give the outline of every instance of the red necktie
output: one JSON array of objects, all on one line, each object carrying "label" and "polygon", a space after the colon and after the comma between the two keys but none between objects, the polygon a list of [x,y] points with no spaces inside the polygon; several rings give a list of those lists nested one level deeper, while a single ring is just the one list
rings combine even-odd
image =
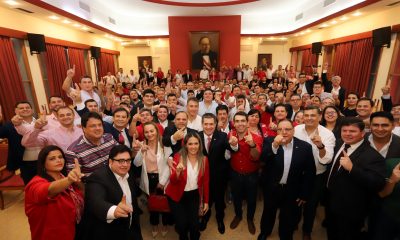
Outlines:
[{"label": "red necktie", "polygon": [[207,139],[208,140],[207,145],[207,151],[209,154],[211,143],[211,138],[209,135]]},{"label": "red necktie", "polygon": [[118,141],[120,144],[125,144],[125,140],[123,135],[121,131],[119,134]]}]

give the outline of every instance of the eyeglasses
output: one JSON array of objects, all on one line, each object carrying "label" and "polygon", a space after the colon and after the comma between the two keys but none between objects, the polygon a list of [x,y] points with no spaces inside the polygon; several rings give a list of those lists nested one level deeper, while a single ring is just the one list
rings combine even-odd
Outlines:
[{"label": "eyeglasses", "polygon": [[128,159],[112,159],[112,160],[117,162],[122,165],[122,164],[126,163],[127,164],[131,164],[132,163],[132,159],[130,158]]}]

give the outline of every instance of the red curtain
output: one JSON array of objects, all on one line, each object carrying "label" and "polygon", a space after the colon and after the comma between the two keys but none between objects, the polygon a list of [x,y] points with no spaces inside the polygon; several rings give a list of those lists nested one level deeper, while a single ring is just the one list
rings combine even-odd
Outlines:
[{"label": "red curtain", "polygon": [[50,91],[50,95],[60,95],[67,103],[71,103],[69,99],[66,95],[62,88],[63,81],[65,80],[68,67],[66,58],[65,47],[63,46],[48,44],[45,45],[47,50],[46,55],[46,61],[47,73]]},{"label": "red curtain", "polygon": [[116,70],[115,67],[113,54],[105,53],[101,52],[100,57],[98,60],[98,72],[99,80],[103,77],[107,75],[107,72],[112,72],[110,73],[115,74]]},{"label": "red curtain", "polygon": [[83,49],[73,48],[68,48],[68,50],[69,64],[71,69],[75,64],[75,75],[73,79],[73,80],[75,83],[79,83],[81,77],[88,74],[85,69],[84,51]]},{"label": "red curtain", "polygon": [[333,63],[333,74],[341,76],[342,80],[341,85],[346,88],[347,92],[351,91],[355,91],[362,95],[366,91],[368,83],[372,63],[373,53],[372,38],[368,38],[350,42],[342,43],[336,45],[334,58]]},{"label": "red curtain", "polygon": [[315,65],[315,67],[318,63],[318,55],[314,54],[312,54],[311,49],[306,49],[301,52],[303,52],[302,57],[301,71],[306,73],[307,74],[312,74],[312,65]]},{"label": "red curtain", "polygon": [[4,120],[10,120],[14,115],[14,107],[15,103],[22,100],[26,100],[26,97],[22,82],[22,78],[20,72],[16,56],[13,47],[11,40],[7,37],[0,36],[0,103],[2,107],[2,112]]}]

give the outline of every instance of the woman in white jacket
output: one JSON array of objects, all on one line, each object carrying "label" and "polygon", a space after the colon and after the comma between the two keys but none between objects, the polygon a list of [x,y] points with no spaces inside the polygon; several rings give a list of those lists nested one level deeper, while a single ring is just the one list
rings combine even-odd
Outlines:
[{"label": "woman in white jacket", "polygon": [[[169,180],[170,172],[167,161],[172,152],[171,148],[163,146],[161,139],[162,137],[159,133],[158,127],[152,122],[148,122],[143,125],[145,139],[140,150],[135,157],[134,162],[134,166],[142,166],[142,169],[140,183],[140,187],[147,195],[154,194],[164,194],[164,188]],[[162,226],[159,228],[159,220],[160,212],[150,212],[150,223],[152,226],[152,234],[154,238],[160,231],[164,237],[167,233],[167,227],[170,217],[168,213],[161,213],[162,217]]]}]

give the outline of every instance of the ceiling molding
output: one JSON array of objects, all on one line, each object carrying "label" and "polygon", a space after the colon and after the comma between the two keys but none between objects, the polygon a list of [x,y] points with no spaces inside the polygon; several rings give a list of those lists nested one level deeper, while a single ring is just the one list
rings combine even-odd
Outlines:
[{"label": "ceiling molding", "polygon": [[[111,34],[117,37],[128,39],[145,39],[164,38],[168,38],[170,35],[151,35],[147,36],[139,35],[130,35],[120,34],[82,18],[57,7],[54,6],[43,1],[31,0],[24,0],[27,2],[38,7],[42,8],[83,24],[106,33]],[[295,34],[307,29],[318,25],[322,23],[359,9],[370,5],[380,1],[381,0],[368,0],[342,10],[323,18],[301,27],[296,29],[292,31],[284,32],[280,32],[264,34],[241,34],[241,37],[262,37],[279,36],[283,36]],[[144,1],[153,3],[156,2],[161,4],[172,3],[183,3],[181,2],[168,1],[156,0],[144,0]],[[250,2],[254,2],[254,0],[239,0],[234,3],[241,4]],[[229,3],[227,2],[218,2],[218,4]],[[202,3],[205,4],[212,4],[210,3]],[[228,2],[233,4],[234,2]]]},{"label": "ceiling molding", "polygon": [[257,1],[259,0],[238,0],[234,1],[234,0],[229,1],[211,2],[189,2],[175,1],[155,0],[142,0],[144,1],[159,4],[175,6],[194,7],[207,7],[226,6],[235,5],[248,3]]}]

